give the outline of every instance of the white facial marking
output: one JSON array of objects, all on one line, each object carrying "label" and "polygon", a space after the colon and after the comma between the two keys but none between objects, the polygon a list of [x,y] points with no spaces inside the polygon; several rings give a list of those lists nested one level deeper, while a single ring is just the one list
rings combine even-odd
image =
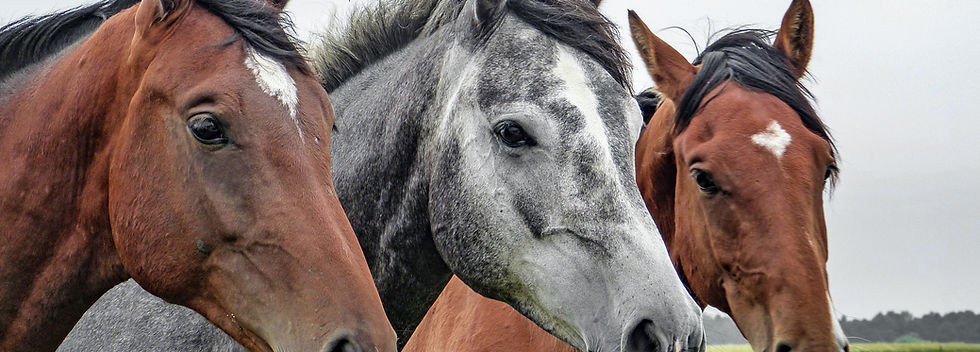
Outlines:
[{"label": "white facial marking", "polygon": [[830,296],[829,292],[827,292],[827,296],[830,307],[831,317],[833,324],[833,331],[836,339],[838,343],[843,344],[847,344],[847,338],[841,327],[837,317],[839,316],[839,312],[836,309]]},{"label": "white facial marking", "polygon": [[768,126],[766,130],[751,136],[752,141],[756,144],[770,150],[778,159],[782,157],[792,140],[791,136],[784,130],[778,122],[772,121]]},{"label": "white facial marking", "polygon": [[609,146],[610,145],[603,121],[599,115],[597,98],[587,84],[584,68],[566,48],[558,46],[557,64],[554,73],[564,81],[562,95],[584,115],[585,126],[584,132],[594,138],[602,150],[604,162],[607,170],[613,172],[615,168]]},{"label": "white facial marking", "polygon": [[[601,168],[608,175],[617,175],[619,172],[612,155],[611,146],[604,122],[599,114],[599,107],[596,95],[589,88],[585,74],[585,69],[567,48],[559,45],[556,66],[553,73],[564,81],[563,90],[556,90],[584,115],[585,128],[584,126],[583,133],[594,139],[601,150]],[[656,230],[647,211],[642,202],[637,202],[635,216],[630,219],[632,228],[652,228]],[[638,137],[639,127],[642,123],[642,117],[637,103],[630,97],[631,107],[626,109],[626,113],[635,115],[637,123],[636,131],[630,131]],[[667,257],[666,250],[661,242],[645,240],[640,242],[645,246],[647,251],[656,251]],[[629,197],[629,192],[624,184],[620,183],[620,195]],[[632,140],[631,145],[635,144],[636,140]],[[631,119],[634,115],[626,118]]]},{"label": "white facial marking", "polygon": [[250,47],[246,47],[246,55],[245,64],[252,72],[255,77],[258,84],[264,92],[275,98],[287,108],[299,134],[301,140],[305,145],[305,140],[297,116],[297,108],[298,100],[297,89],[294,81],[284,66],[277,61],[256,51]]}]

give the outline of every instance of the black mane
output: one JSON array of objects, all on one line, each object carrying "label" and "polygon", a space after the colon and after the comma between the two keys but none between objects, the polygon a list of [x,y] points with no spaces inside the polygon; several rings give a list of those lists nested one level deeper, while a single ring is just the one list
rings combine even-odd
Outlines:
[{"label": "black mane", "polygon": [[[42,16],[29,16],[0,27],[0,83],[13,74],[30,65],[41,61],[57,53],[93,32],[107,19],[139,2],[139,0],[105,0],[94,4]],[[304,57],[300,52],[297,40],[285,30],[292,25],[279,11],[263,2],[252,0],[196,0],[197,4],[222,19],[255,50],[299,69],[305,72],[309,71]]]},{"label": "black mane", "polygon": [[836,148],[827,127],[817,115],[811,104],[812,95],[793,74],[788,57],[781,51],[770,45],[769,40],[775,32],[755,29],[741,29],[730,32],[709,45],[692,64],[702,65],[690,86],[679,102],[675,119],[675,133],[680,133],[689,125],[695,114],[715,97],[707,97],[710,92],[720,85],[733,81],[749,89],[772,94],[796,111],[805,127],[831,144],[833,152],[836,156]]},{"label": "black mane", "polygon": [[[321,83],[329,92],[370,64],[399,49],[418,37],[430,34],[441,27],[451,24],[458,16],[467,1],[461,0],[397,0],[392,3],[379,4],[377,8],[363,8],[353,14],[345,31],[324,34],[314,55],[314,64],[321,77]],[[624,88],[631,89],[630,80],[631,65],[627,55],[618,40],[618,31],[615,25],[598,11],[595,5],[586,0],[508,0],[505,5],[510,12],[532,26],[563,43],[583,51],[598,61],[605,70]]]},{"label": "black mane", "polygon": [[274,59],[288,66],[294,67],[305,73],[310,72],[306,59],[300,49],[299,42],[292,33],[292,24],[287,16],[264,0],[194,0],[197,4],[223,20],[239,34],[253,49]]},{"label": "black mane", "polygon": [[26,17],[3,26],[0,31],[0,82],[4,81],[11,75],[27,66],[40,61],[58,52],[92,32],[102,24],[106,19],[138,2],[138,0],[107,0],[98,3],[51,14],[34,17]]}]

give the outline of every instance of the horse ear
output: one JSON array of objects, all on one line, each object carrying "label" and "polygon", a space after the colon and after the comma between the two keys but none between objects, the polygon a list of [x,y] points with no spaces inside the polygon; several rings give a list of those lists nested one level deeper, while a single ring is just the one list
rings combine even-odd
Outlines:
[{"label": "horse ear", "polygon": [[590,2],[598,8],[601,4],[602,0],[590,0]]},{"label": "horse ear", "polygon": [[473,22],[476,28],[482,33],[488,28],[492,27],[500,18],[504,13],[507,0],[473,0]]},{"label": "horse ear", "polygon": [[678,52],[668,44],[652,33],[645,24],[634,11],[630,10],[628,14],[631,34],[648,71],[659,89],[667,98],[678,102],[695,77],[697,69],[691,64]]},{"label": "horse ear", "polygon": [[142,32],[146,30],[154,24],[160,22],[189,0],[143,0],[139,2],[135,18],[137,29]]},{"label": "horse ear", "polygon": [[797,79],[801,78],[805,73],[812,52],[814,32],[814,14],[809,0],[794,0],[785,14],[779,31],[774,42],[774,46],[786,54],[791,62],[794,73]]},{"label": "horse ear", "polygon": [[170,0],[144,0],[139,3],[136,15],[136,20],[137,24],[152,24],[153,22],[157,22],[165,18],[174,8],[174,3]]}]

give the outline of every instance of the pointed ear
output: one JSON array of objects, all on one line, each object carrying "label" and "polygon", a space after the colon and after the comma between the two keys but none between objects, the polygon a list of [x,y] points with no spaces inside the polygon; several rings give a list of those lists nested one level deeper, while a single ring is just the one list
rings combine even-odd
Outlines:
[{"label": "pointed ear", "polygon": [[479,33],[484,33],[496,23],[499,21],[500,17],[502,17],[506,10],[505,8],[507,0],[472,0],[473,4],[472,10],[473,12],[473,24]]},{"label": "pointed ear", "polygon": [[173,2],[169,0],[144,0],[139,3],[135,18],[138,27],[143,27],[159,21],[166,17],[173,9]]},{"label": "pointed ear", "polygon": [[598,8],[601,4],[602,0],[590,0],[590,2]]},{"label": "pointed ear", "polygon": [[634,97],[639,105],[643,118],[644,124],[647,124],[658,108],[662,100],[661,94],[654,87],[650,87]]},{"label": "pointed ear", "polygon": [[179,7],[184,0],[143,0],[139,2],[135,17],[137,31],[141,35],[152,26],[157,23],[162,21]]},{"label": "pointed ear", "polygon": [[634,11],[630,10],[628,14],[631,34],[649,73],[657,85],[657,89],[669,99],[679,101],[695,77],[697,69],[691,64],[678,52],[668,44],[652,33],[645,24]]},{"label": "pointed ear", "polygon": [[782,21],[781,27],[774,41],[774,46],[786,54],[790,59],[794,73],[797,79],[801,78],[805,73],[812,52],[814,32],[814,14],[809,0],[794,0],[785,14]]}]

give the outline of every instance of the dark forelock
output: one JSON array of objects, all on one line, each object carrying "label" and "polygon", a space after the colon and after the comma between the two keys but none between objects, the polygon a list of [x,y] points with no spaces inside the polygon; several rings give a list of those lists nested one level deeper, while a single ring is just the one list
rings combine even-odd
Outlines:
[{"label": "dark forelock", "polygon": [[108,18],[138,2],[138,0],[106,0],[93,4],[55,13],[39,16],[29,16],[5,25],[0,30],[0,83],[11,75],[32,64],[40,61],[64,49],[95,30]]},{"label": "dark forelock", "polygon": [[836,156],[836,148],[828,130],[811,105],[812,95],[795,76],[790,66],[790,60],[783,52],[770,45],[769,39],[775,34],[771,31],[752,29],[741,29],[730,32],[712,43],[703,51],[693,63],[702,66],[678,104],[675,119],[675,133],[680,133],[690,124],[695,115],[717,95],[707,96],[715,88],[733,81],[749,89],[763,92],[775,96],[795,111],[800,117],[805,127],[831,144],[832,151]]},{"label": "dark forelock", "polygon": [[[32,64],[43,60],[71,45],[97,29],[106,19],[139,2],[138,0],[105,0],[94,4],[42,16],[28,17],[15,21],[0,28],[0,82],[22,69]],[[291,23],[280,11],[259,0],[195,0],[197,4],[223,20],[248,42],[252,48],[279,61],[297,68],[304,72],[309,72],[304,56],[300,53],[298,42],[287,29],[291,28]]]},{"label": "dark forelock", "polygon": [[[314,54],[314,63],[326,90],[331,91],[372,63],[401,48],[420,36],[431,34],[436,30],[451,23],[457,18],[466,2],[462,0],[394,0],[395,4],[385,3],[372,8],[362,8],[353,13],[347,28],[343,31],[324,34]],[[596,60],[624,88],[631,89],[630,78],[631,67],[627,54],[618,41],[618,31],[615,25],[598,11],[597,7],[587,0],[507,0],[506,6],[510,12],[535,28],[565,44],[583,51]]]},{"label": "dark forelock", "polygon": [[231,27],[255,50],[289,66],[294,67],[305,73],[310,73],[305,57],[301,52],[299,42],[292,33],[292,23],[286,15],[263,0],[194,0],[197,4],[223,20]]}]

